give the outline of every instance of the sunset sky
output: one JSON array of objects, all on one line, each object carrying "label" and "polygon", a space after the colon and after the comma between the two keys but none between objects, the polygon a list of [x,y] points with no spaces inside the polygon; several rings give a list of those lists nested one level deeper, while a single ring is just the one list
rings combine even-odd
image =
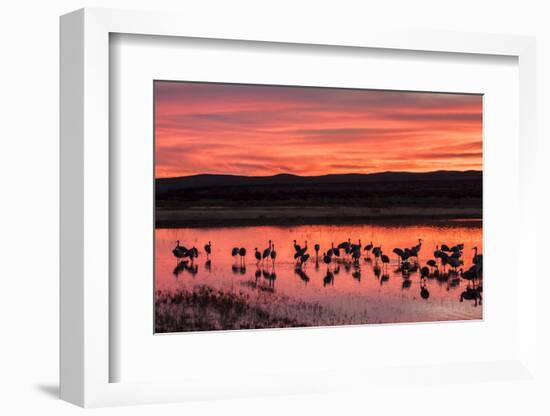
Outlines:
[{"label": "sunset sky", "polygon": [[204,173],[266,176],[282,173],[305,175],[319,175],[331,173],[366,173],[387,171],[482,170],[482,96],[469,95],[338,89],[155,81],[155,95],[156,177],[184,176]]}]

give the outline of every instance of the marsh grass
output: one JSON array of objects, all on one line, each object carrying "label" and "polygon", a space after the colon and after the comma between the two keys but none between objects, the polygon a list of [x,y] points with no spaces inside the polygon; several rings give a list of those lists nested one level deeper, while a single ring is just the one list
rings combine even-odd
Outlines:
[{"label": "marsh grass", "polygon": [[258,289],[257,297],[243,292],[227,292],[204,285],[198,285],[189,289],[181,289],[174,292],[160,291],[156,292],[155,309],[155,333],[248,329],[280,328],[335,325],[345,323],[366,323],[366,317],[362,318],[360,322],[324,307],[319,304],[293,300],[287,297],[278,295]]}]

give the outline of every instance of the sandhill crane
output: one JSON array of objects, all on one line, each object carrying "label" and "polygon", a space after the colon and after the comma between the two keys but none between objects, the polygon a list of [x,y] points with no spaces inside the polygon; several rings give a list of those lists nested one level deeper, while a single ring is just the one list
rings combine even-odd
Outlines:
[{"label": "sandhill crane", "polygon": [[453,273],[455,273],[456,275],[458,267],[460,267],[461,263],[461,261],[460,260],[456,258],[451,256],[448,260],[448,264],[453,268]]},{"label": "sandhill crane", "polygon": [[352,258],[356,264],[361,256],[361,254],[360,249],[359,249],[352,251]]},{"label": "sandhill crane", "polygon": [[208,259],[211,253],[211,243],[209,240],[208,242],[204,247],[204,249],[207,254],[207,257]]},{"label": "sandhill crane", "polygon": [[364,250],[368,252],[370,252],[372,250],[373,246],[372,240],[369,244],[365,245]]},{"label": "sandhill crane", "polygon": [[483,258],[482,254],[478,254],[478,250],[477,246],[475,247],[473,247],[474,253],[474,255],[472,259],[472,263],[477,265],[478,264],[482,265],[483,259]]},{"label": "sandhill crane", "polygon": [[188,250],[188,256],[191,260],[191,263],[193,263],[195,258],[198,258],[198,251],[196,247],[194,245],[192,248]]},{"label": "sandhill crane", "polygon": [[245,259],[246,253],[247,253],[246,248],[242,247],[239,249],[239,253],[238,253],[241,259],[241,265],[244,261],[244,257]]},{"label": "sandhill crane", "polygon": [[476,306],[482,302],[482,297],[480,292],[478,288],[473,288],[467,287],[465,291],[462,292],[460,298],[460,302],[463,302],[464,299],[469,300],[473,300],[475,301],[474,306]]},{"label": "sandhill crane", "polygon": [[351,244],[351,240],[349,237],[348,241],[343,242],[338,245],[337,247],[344,250],[349,249],[349,248]]},{"label": "sandhill crane", "polygon": [[187,255],[188,249],[183,246],[180,246],[180,242],[178,239],[176,242],[176,247],[172,250],[173,254],[176,258],[182,258],[187,257]]},{"label": "sandhill crane", "polygon": [[437,269],[437,262],[435,260],[431,259],[429,260],[428,260],[426,264],[433,270],[434,268]]},{"label": "sandhill crane", "polygon": [[232,257],[236,258],[236,257],[239,253],[239,247],[234,247],[231,252]]},{"label": "sandhill crane", "polygon": [[478,276],[476,270],[476,265],[472,265],[469,269],[465,271],[461,268],[459,271],[459,275],[463,278],[471,282],[472,282],[479,277]]},{"label": "sandhill crane", "polygon": [[408,276],[411,270],[411,265],[409,261],[403,261],[401,264],[401,271],[404,277]]},{"label": "sandhill crane", "polygon": [[374,247],[372,250],[373,255],[374,253],[375,259],[375,264],[379,263],[378,262],[378,259],[380,256],[382,252],[381,249],[381,247]]},{"label": "sandhill crane", "polygon": [[383,268],[384,266],[387,271],[387,266],[390,262],[390,260],[388,256],[384,254],[381,253],[381,260],[383,264]]},{"label": "sandhill crane", "polygon": [[404,252],[401,248],[395,248],[391,251],[397,255],[398,259],[398,263],[399,263],[403,260]]},{"label": "sandhill crane", "polygon": [[266,258],[270,257],[271,251],[272,241],[270,240],[269,239],[268,244],[270,246],[263,251],[262,256],[262,263]]},{"label": "sandhill crane", "polygon": [[328,254],[331,256],[333,255],[339,258],[341,253],[340,252],[340,248],[338,247],[334,247],[334,245],[335,244],[331,243],[331,249]]}]

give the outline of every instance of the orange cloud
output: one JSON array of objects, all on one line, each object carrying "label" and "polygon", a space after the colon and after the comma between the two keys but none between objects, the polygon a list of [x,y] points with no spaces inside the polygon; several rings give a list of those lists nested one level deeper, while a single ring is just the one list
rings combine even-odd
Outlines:
[{"label": "orange cloud", "polygon": [[330,173],[367,173],[394,170],[419,172],[444,169],[463,170],[482,168],[482,96],[475,95],[322,88],[292,87],[155,81],[155,94],[156,177],[169,177],[208,173],[248,175],[271,175],[279,173],[290,173],[302,175],[318,175]]}]

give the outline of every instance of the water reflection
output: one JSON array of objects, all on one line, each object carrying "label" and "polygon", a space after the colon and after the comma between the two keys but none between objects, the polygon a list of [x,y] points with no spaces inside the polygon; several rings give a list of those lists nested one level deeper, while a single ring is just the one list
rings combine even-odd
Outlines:
[{"label": "water reflection", "polygon": [[181,229],[156,229],[156,330],[162,332],[199,330],[331,325],[469,319],[480,319],[482,315],[481,255],[482,249],[481,223],[455,221],[423,225],[381,225],[257,227]]}]

